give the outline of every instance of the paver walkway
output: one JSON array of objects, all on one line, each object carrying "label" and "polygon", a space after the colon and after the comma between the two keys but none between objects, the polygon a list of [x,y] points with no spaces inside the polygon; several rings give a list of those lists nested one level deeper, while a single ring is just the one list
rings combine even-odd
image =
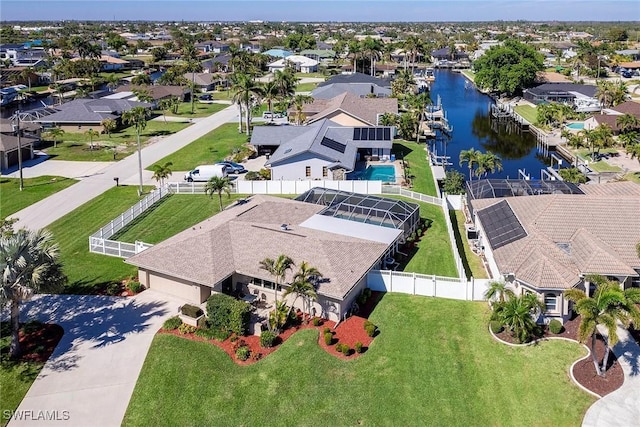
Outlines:
[{"label": "paver walkway", "polygon": [[177,313],[180,301],[151,290],[147,290],[132,298],[66,295],[40,295],[22,306],[21,321],[36,320],[62,325],[65,332],[60,342],[18,407],[18,413],[27,414],[49,411],[61,418],[68,414],[66,421],[11,420],[9,427],[54,425],[75,426],[119,426],[122,421],[148,350],[155,334],[165,319]]},{"label": "paver walkway", "polygon": [[[45,227],[95,197],[114,186],[114,178],[118,177],[121,182],[137,182],[138,167],[137,152],[122,160],[106,167],[77,183],[12,215],[19,219],[16,228],[25,227],[32,229],[37,229]],[[237,108],[231,106],[219,112],[202,119],[185,129],[146,147],[142,151],[143,168],[151,165],[234,118],[237,114]]]},{"label": "paver walkway", "polygon": [[[618,327],[617,332],[620,340],[612,349],[623,370],[625,379],[622,387],[598,400],[588,409],[583,420],[583,427],[623,427],[640,426],[640,347],[626,329]],[[603,333],[604,329],[599,331]]]}]

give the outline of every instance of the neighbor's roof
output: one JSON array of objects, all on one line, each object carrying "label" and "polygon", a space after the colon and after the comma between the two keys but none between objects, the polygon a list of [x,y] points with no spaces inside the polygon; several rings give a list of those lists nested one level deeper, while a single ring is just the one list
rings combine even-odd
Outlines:
[{"label": "neighbor's roof", "polygon": [[635,246],[640,240],[640,186],[631,182],[581,186],[586,194],[559,194],[473,200],[471,202],[475,210],[480,212],[498,203],[506,203],[526,232],[525,236],[492,250],[500,272],[514,273],[517,279],[541,289],[569,289],[580,281],[580,274],[596,274],[626,276],[638,275],[634,269],[640,268],[640,261]]},{"label": "neighbor's roof", "polygon": [[335,97],[327,100],[323,99],[313,100],[315,101],[304,106],[304,111],[307,115],[310,113],[316,113],[307,119],[311,123],[330,116],[337,112],[342,112],[354,117],[372,126],[375,126],[379,115],[386,113],[398,114],[398,103],[396,98],[363,98],[347,91]]},{"label": "neighbor's roof", "polygon": [[106,119],[116,119],[124,112],[138,106],[149,108],[151,104],[141,102],[118,99],[77,99],[61,105],[54,107],[57,112],[35,120],[35,122],[46,123],[100,123]]},{"label": "neighbor's roof", "polygon": [[[275,197],[258,195],[251,197],[245,204],[238,204],[126,260],[130,264],[198,284],[213,286],[235,272],[240,274],[272,281],[272,276],[260,267],[260,260],[276,257],[280,254],[287,254],[298,265],[303,261],[307,261],[321,272],[326,280],[320,283],[318,292],[326,296],[341,299],[379,260],[387,250],[388,245],[345,235],[303,227],[301,223],[322,210],[324,206]],[[284,282],[291,282],[293,272],[288,272]],[[287,224],[289,229],[285,231],[281,230],[281,224]]]}]

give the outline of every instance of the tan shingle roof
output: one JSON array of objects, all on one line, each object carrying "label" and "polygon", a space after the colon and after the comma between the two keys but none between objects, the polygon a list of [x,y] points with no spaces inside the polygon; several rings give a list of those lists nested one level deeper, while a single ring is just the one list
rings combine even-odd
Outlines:
[{"label": "tan shingle roof", "polygon": [[[272,276],[260,267],[259,262],[267,257],[274,258],[281,254],[289,255],[296,264],[306,261],[319,270],[328,281],[321,282],[318,292],[323,295],[342,299],[356,283],[385,253],[387,245],[332,233],[301,227],[300,223],[321,210],[324,206],[267,196],[254,196],[246,204],[234,206],[155,246],[128,259],[128,263],[196,283],[212,286],[235,272],[253,277],[273,280]],[[289,230],[283,232],[280,228],[281,224],[289,224]],[[292,280],[292,273],[288,273],[287,281]]]}]

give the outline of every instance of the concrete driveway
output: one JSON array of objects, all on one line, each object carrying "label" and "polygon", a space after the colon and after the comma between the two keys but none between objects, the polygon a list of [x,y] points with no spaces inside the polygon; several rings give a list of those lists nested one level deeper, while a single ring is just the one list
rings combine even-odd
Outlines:
[{"label": "concrete driveway", "polygon": [[151,290],[147,290],[132,298],[66,295],[40,295],[22,306],[21,321],[38,320],[61,325],[66,330],[60,342],[18,407],[18,413],[27,414],[42,411],[56,411],[61,419],[67,413],[68,419],[64,421],[50,422],[39,420],[12,420],[8,426],[42,426],[51,424],[69,426],[119,426],[122,421],[152,339],[166,318],[176,314],[181,302]]}]

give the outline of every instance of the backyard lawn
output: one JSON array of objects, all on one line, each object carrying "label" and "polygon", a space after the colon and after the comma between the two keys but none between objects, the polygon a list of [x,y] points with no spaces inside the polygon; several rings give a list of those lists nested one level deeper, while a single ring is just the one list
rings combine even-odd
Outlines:
[{"label": "backyard lawn", "polygon": [[275,352],[257,363],[247,366],[236,365],[224,351],[208,343],[191,341],[173,335],[156,335],[147,356],[123,422],[124,426],[161,425],[312,425],[316,426],[355,425],[417,425],[459,426],[472,425],[513,426],[578,426],[586,409],[595,400],[571,383],[566,372],[573,361],[585,355],[585,350],[575,343],[552,341],[525,348],[512,348],[495,342],[487,332],[487,304],[386,293],[370,318],[381,331],[365,354],[354,360],[344,361],[329,354],[317,344],[318,334],[316,330],[299,331]]},{"label": "backyard lawn", "polygon": [[522,116],[526,120],[531,124],[537,124],[537,112],[536,108],[529,105],[517,105],[515,108],[515,112]]},{"label": "backyard lawn", "polygon": [[436,187],[429,162],[426,156],[425,145],[407,141],[400,141],[396,140],[393,144],[392,153],[394,153],[398,159],[403,159],[409,164],[409,175],[413,176],[412,181],[412,190],[420,193],[437,197]]},{"label": "backyard lawn", "polygon": [[78,181],[68,178],[52,176],[42,176],[35,178],[27,178],[23,180],[24,186],[22,193],[19,189],[19,179],[9,178],[4,178],[0,179],[0,219],[3,219],[47,197],[72,185]]},{"label": "backyard lawn", "polygon": [[[55,149],[53,141],[45,141],[45,152],[57,160],[86,161],[114,161],[114,152],[117,152],[117,161],[135,152],[137,146],[135,130],[132,126],[108,135],[102,134],[93,139],[94,149],[90,149],[88,136],[83,132],[66,132],[63,137],[63,142],[58,142]],[[156,121],[148,121],[146,127],[141,134],[141,143],[146,143],[151,137],[166,136],[177,132],[189,126],[189,123],[183,123]]]},{"label": "backyard lawn", "polygon": [[172,170],[181,171],[190,170],[195,167],[202,164],[212,164],[223,159],[227,156],[231,154],[234,149],[239,148],[247,141],[247,135],[238,133],[238,127],[237,123],[226,123],[170,155],[157,162],[159,164],[163,164],[167,162],[173,162]]}]

